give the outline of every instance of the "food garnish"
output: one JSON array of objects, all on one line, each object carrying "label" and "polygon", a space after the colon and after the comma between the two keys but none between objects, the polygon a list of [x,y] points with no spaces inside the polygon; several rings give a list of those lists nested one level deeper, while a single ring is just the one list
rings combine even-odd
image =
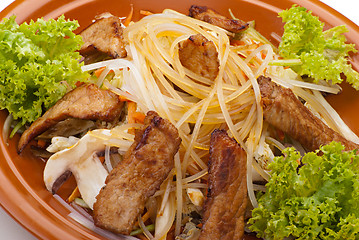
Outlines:
[{"label": "food garnish", "polygon": [[265,193],[259,197],[258,206],[252,212],[251,224],[250,229],[258,233],[258,236],[267,239],[283,239],[290,237],[301,239],[357,239],[359,235],[359,210],[358,206],[359,198],[359,157],[356,149],[345,153],[344,146],[337,142],[333,142],[313,152],[309,152],[302,157],[294,148],[288,148],[283,151],[284,156],[276,157],[269,166],[271,177],[267,184]]},{"label": "food garnish", "polygon": [[44,109],[48,109],[55,103],[70,89],[74,87],[76,82],[81,81],[86,81],[88,74],[81,71],[80,56],[77,51],[80,47],[82,43],[81,37],[72,32],[79,26],[77,21],[66,20],[63,15],[56,20],[52,19],[47,21],[40,19],[19,25],[15,21],[15,15],[0,22],[0,109],[7,109],[14,119],[20,121],[22,125],[33,122],[42,115]]},{"label": "food garnish", "polygon": [[311,78],[315,82],[325,80],[333,84],[341,83],[343,79],[340,74],[343,73],[346,77],[346,81],[352,85],[357,90],[359,90],[359,73],[354,70],[348,60],[349,52],[357,52],[353,44],[346,44],[346,38],[343,33],[348,31],[345,25],[337,26],[327,30],[323,31],[324,23],[320,21],[318,17],[312,15],[312,12],[303,7],[295,5],[291,8],[280,12],[279,15],[285,23],[284,28],[284,32],[279,47],[279,53],[285,59],[283,63],[287,63],[299,74],[303,76],[305,75]]}]

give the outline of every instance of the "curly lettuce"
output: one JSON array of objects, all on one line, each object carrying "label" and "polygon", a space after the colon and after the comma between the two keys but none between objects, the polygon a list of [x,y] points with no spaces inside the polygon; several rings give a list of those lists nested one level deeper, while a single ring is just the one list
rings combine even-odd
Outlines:
[{"label": "curly lettuce", "polygon": [[342,72],[346,77],[346,81],[351,84],[357,90],[359,90],[359,73],[352,69],[351,65],[348,61],[349,52],[357,52],[354,45],[346,43],[346,39],[343,33],[348,31],[344,25],[334,27],[325,31],[323,30],[324,24],[320,21],[318,17],[312,15],[312,12],[303,7],[295,5],[291,8],[280,12],[279,15],[285,23],[284,27],[284,31],[281,42],[279,46],[279,52],[282,57],[289,60],[298,59],[300,64],[292,67],[298,74],[308,76],[315,82],[321,80],[325,80],[334,84],[341,83],[343,79],[341,76]]},{"label": "curly lettuce", "polygon": [[23,124],[30,123],[40,117],[43,111],[50,107],[64,95],[69,87],[74,87],[77,81],[86,81],[88,74],[81,71],[81,66],[79,62],[80,56],[77,51],[82,45],[82,38],[72,32],[80,25],[75,21],[65,20],[63,15],[56,20],[52,19],[48,21],[39,18],[36,22],[25,23],[18,25],[15,20],[15,16],[8,18],[4,18],[0,24],[0,109],[6,109],[13,115],[14,119],[18,119]]},{"label": "curly lettuce", "polygon": [[257,236],[267,239],[283,239],[287,237],[292,237],[300,239],[359,239],[359,155],[354,151],[345,152],[341,143],[333,142],[325,146],[321,146],[320,151],[307,153],[301,160],[300,154],[291,147],[283,151],[285,156],[276,158],[269,166],[272,176],[266,186],[266,191],[258,200],[259,207],[253,210],[252,217],[249,222],[251,230],[257,232]]}]

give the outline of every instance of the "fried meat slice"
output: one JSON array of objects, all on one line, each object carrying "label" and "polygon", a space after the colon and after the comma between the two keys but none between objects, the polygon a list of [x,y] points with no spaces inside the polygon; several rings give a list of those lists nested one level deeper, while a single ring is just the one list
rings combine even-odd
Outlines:
[{"label": "fried meat slice", "polygon": [[242,239],[244,232],[244,227],[245,223],[244,218],[247,206],[248,199],[247,195],[246,172],[246,153],[234,139],[230,138],[224,130],[215,130],[211,136],[208,181],[208,194],[204,206],[203,227],[199,240],[215,239],[219,239],[223,240]]},{"label": "fried meat slice", "polygon": [[80,33],[83,39],[84,43],[80,50],[80,55],[86,56],[101,53],[106,54],[113,58],[119,58],[126,57],[127,53],[125,49],[125,45],[123,42],[123,29],[121,25],[121,21],[119,18],[108,13],[106,13],[96,17],[95,21]]},{"label": "fried meat slice", "polygon": [[124,234],[128,234],[133,230],[133,226],[138,217],[144,210],[145,203],[151,195],[152,196],[166,178],[174,166],[174,156],[177,152],[181,141],[176,128],[167,120],[161,118],[154,112],[151,111],[147,113],[144,125],[135,135],[135,140],[125,155],[123,160],[111,172],[107,178],[105,187],[101,190],[94,205],[94,221],[96,225],[114,232]]},{"label": "fried meat slice", "polygon": [[241,20],[229,19],[226,17],[221,15],[212,9],[209,8],[205,6],[202,6],[192,5],[189,10],[189,16],[194,18],[217,26],[234,33],[238,33],[246,29],[249,25],[245,22]]},{"label": "fried meat slice", "polygon": [[179,58],[183,66],[188,69],[197,74],[210,79],[214,80],[218,74],[219,70],[219,66],[218,53],[216,48],[213,42],[208,40],[200,34],[196,34],[198,35],[193,35],[186,40],[181,43],[179,47]]},{"label": "fried meat slice", "polygon": [[262,103],[264,120],[278,129],[284,132],[299,142],[310,151],[318,150],[321,145],[326,145],[333,141],[341,142],[345,146],[347,150],[359,149],[359,145],[348,140],[332,129],[328,127],[325,123],[318,118],[307,108],[306,108],[290,89],[284,88],[272,82],[270,78],[259,76],[258,81],[262,98]]},{"label": "fried meat slice", "polygon": [[20,139],[18,145],[18,152],[20,153],[31,140],[40,134],[44,132],[59,122],[69,118],[73,118],[91,120],[100,120],[108,122],[112,122],[117,120],[122,112],[123,104],[117,95],[108,90],[103,90],[93,84],[83,84],[63,96],[55,105],[45,112],[45,114],[32,123],[30,127],[26,130],[25,130]]}]

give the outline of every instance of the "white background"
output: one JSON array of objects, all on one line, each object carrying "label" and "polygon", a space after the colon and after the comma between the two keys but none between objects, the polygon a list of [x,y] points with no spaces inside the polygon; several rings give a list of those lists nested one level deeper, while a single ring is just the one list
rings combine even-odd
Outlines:
[{"label": "white background", "polygon": [[[8,240],[34,240],[37,239],[10,217],[4,210],[0,208],[0,238]],[[356,0],[321,0],[325,3],[344,15],[352,21],[358,25],[359,25],[359,16],[358,12],[359,8],[359,2]],[[0,0],[0,11],[10,4],[14,0]]]}]

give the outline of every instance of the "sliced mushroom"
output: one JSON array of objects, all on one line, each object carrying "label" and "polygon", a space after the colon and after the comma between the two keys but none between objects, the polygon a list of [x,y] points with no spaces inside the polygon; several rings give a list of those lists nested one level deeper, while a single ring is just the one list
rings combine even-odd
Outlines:
[{"label": "sliced mushroom", "polygon": [[64,173],[71,172],[75,178],[80,192],[83,199],[90,208],[92,209],[97,196],[101,189],[105,185],[105,181],[108,173],[97,156],[96,153],[104,150],[108,142],[107,140],[99,137],[96,135],[111,136],[111,130],[103,129],[97,129],[99,130],[94,130],[88,133],[75,144],[71,147],[67,148],[56,153],[49,158],[44,169],[44,181],[47,189],[54,194],[58,188],[59,178],[61,179]]}]

